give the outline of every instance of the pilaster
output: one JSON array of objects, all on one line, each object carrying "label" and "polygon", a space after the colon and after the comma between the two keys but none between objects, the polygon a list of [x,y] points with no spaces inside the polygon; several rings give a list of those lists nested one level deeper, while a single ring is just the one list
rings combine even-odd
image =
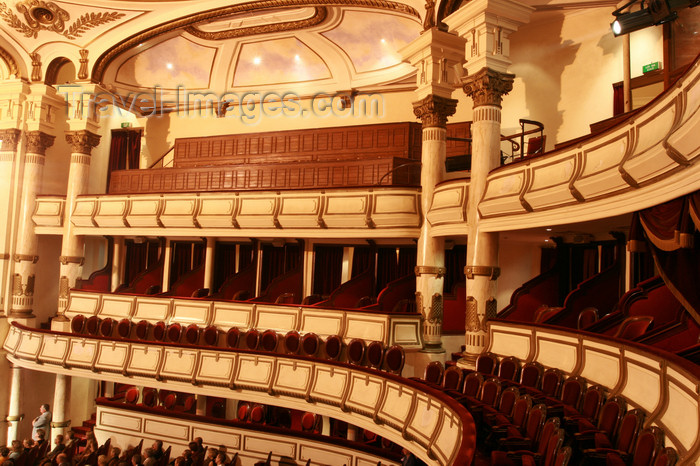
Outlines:
[{"label": "pilaster", "polygon": [[[10,215],[12,203],[13,191],[14,168],[16,162],[18,145],[22,136],[22,131],[14,128],[0,130],[0,139],[2,143],[0,147],[0,211],[6,212],[0,219],[0,284],[5,284],[11,265],[10,229],[12,224]],[[2,314],[5,307],[5,286],[0,285],[0,314]]]}]

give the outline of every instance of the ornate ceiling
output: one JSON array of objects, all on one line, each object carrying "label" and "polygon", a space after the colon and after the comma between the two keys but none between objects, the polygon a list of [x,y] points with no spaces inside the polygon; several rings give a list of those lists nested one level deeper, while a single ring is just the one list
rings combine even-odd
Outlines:
[{"label": "ornate ceiling", "polygon": [[421,33],[425,5],[422,0],[393,1],[381,0],[323,0],[312,2],[297,0],[228,1],[218,0],[131,1],[83,0],[74,1],[6,0],[0,3],[0,47],[7,53],[0,56],[7,64],[3,74],[10,74],[14,57],[15,72],[28,81],[61,84],[72,80],[93,81],[124,97],[133,96],[138,92],[152,93],[155,88],[164,98],[188,91],[203,93],[292,92],[301,95],[312,95],[318,92],[348,92],[352,89],[389,89],[413,86],[412,67],[402,62],[398,51]]}]

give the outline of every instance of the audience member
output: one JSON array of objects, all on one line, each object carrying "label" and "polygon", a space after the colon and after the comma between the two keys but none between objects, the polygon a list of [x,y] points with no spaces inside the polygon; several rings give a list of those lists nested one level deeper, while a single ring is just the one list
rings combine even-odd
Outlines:
[{"label": "audience member", "polygon": [[32,422],[32,438],[37,440],[37,433],[38,429],[44,429],[45,433],[50,427],[51,417],[51,413],[49,410],[49,404],[42,404],[40,407],[40,415],[35,418]]},{"label": "audience member", "polygon": [[9,459],[10,451],[10,449],[6,447],[2,447],[1,449],[0,447],[0,465],[2,465],[5,461]]},{"label": "audience member", "polygon": [[16,460],[22,453],[24,449],[22,442],[18,440],[13,440],[11,443],[11,450],[12,450],[8,458],[8,459],[12,460]]},{"label": "audience member", "polygon": [[158,461],[162,458],[164,453],[163,448],[163,441],[161,440],[156,440],[153,444],[152,448],[153,458],[157,461]]},{"label": "audience member", "polygon": [[142,464],[141,459],[141,455],[139,454],[134,454],[131,459],[131,462],[132,466],[141,466]]}]

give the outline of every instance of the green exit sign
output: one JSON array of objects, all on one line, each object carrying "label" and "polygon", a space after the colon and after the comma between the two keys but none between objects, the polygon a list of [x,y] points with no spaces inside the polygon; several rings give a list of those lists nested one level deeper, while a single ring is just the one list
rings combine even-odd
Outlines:
[{"label": "green exit sign", "polygon": [[647,73],[652,71],[659,70],[661,66],[660,62],[657,61],[643,66],[643,73]]},{"label": "green exit sign", "polygon": [[131,127],[131,123],[129,122],[122,122],[121,124],[121,128],[127,128]]}]

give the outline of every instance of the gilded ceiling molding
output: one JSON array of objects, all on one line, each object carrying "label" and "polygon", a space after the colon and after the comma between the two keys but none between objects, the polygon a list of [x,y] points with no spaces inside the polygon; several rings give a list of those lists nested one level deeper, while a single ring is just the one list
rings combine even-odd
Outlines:
[{"label": "gilded ceiling molding", "polygon": [[413,8],[407,5],[388,0],[314,0],[310,2],[306,0],[262,0],[223,7],[194,14],[166,22],[124,40],[102,54],[94,63],[91,81],[98,83],[102,81],[107,66],[121,54],[146,41],[170,32],[180,29],[185,29],[196,26],[198,23],[207,22],[236,14],[273,9],[315,6],[313,7],[350,6],[386,10],[407,14],[420,19],[419,13]]},{"label": "gilded ceiling molding", "polygon": [[0,2],[0,15],[9,26],[21,33],[26,37],[37,38],[38,32],[44,30],[54,32],[72,40],[77,39],[92,28],[120,19],[126,14],[118,12],[90,12],[82,15],[66,28],[66,22],[70,20],[70,14],[65,10],[53,2],[41,0],[25,0],[16,4],[17,11],[24,16],[24,21],[9,8],[4,2]]},{"label": "gilded ceiling molding", "polygon": [[282,22],[257,26],[253,26],[213,32],[203,31],[195,26],[189,26],[185,28],[185,31],[199,38],[209,40],[223,40],[259,34],[298,30],[309,28],[322,23],[328,17],[328,10],[324,7],[315,7],[315,11],[313,16],[307,19]]},{"label": "gilded ceiling molding", "polygon": [[12,55],[4,49],[5,48],[0,47],[0,57],[6,64],[9,69],[10,74],[16,78],[20,78],[20,72],[17,63]]}]

